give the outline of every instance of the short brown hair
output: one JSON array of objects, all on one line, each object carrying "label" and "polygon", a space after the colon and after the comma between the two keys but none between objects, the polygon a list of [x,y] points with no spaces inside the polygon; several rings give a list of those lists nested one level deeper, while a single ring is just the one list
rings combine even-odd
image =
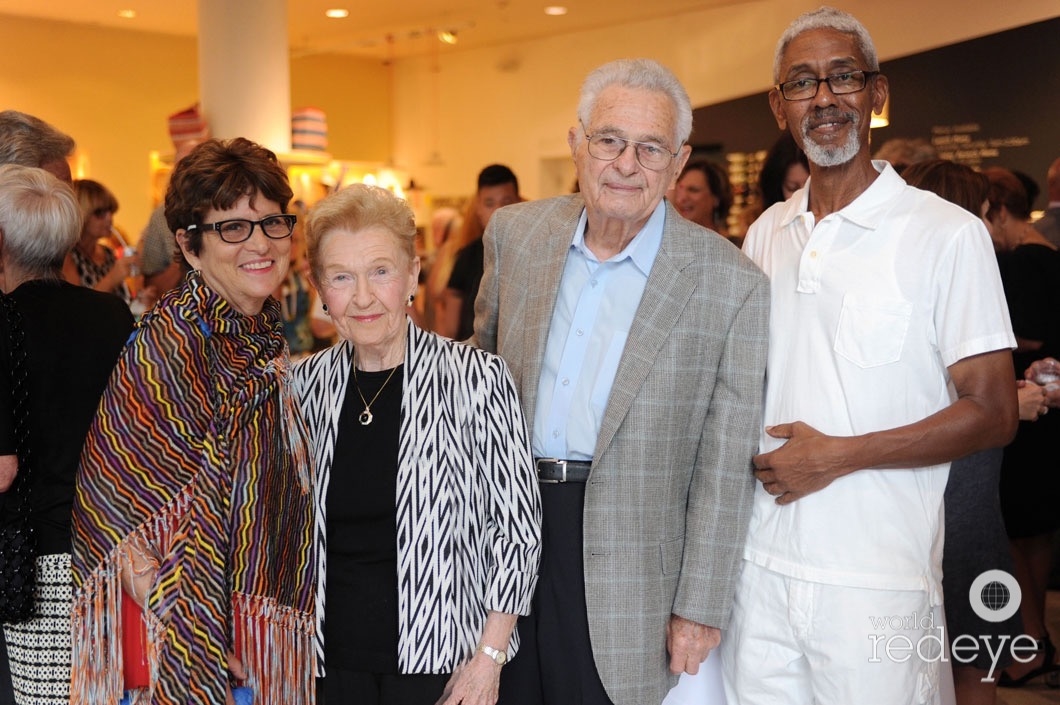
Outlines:
[{"label": "short brown hair", "polygon": [[98,209],[105,209],[113,213],[117,211],[119,206],[117,199],[112,192],[99,182],[88,179],[74,180],[72,185],[80,206],[83,218],[87,220],[88,216]]},{"label": "short brown hair", "polygon": [[[273,152],[247,139],[241,137],[229,140],[210,139],[197,146],[175,166],[165,198],[165,215],[168,227],[174,233],[193,224],[201,225],[206,214],[211,210],[223,211],[232,208],[243,196],[248,196],[252,206],[257,195],[278,204],[285,214],[293,194],[286,172]],[[198,228],[187,233],[186,245],[191,252],[197,255],[201,250],[203,232]]]},{"label": "short brown hair", "polygon": [[989,181],[988,199],[990,203],[987,217],[992,217],[1004,206],[1015,218],[1022,220],[1028,219],[1030,214],[1030,205],[1027,192],[1022,183],[1010,170],[1000,167],[989,167],[983,171]]},{"label": "short brown hair", "polygon": [[960,206],[979,218],[982,214],[982,204],[986,201],[989,188],[989,182],[984,174],[975,171],[970,167],[947,160],[930,160],[910,164],[901,175],[909,185],[933,192],[945,199]]}]

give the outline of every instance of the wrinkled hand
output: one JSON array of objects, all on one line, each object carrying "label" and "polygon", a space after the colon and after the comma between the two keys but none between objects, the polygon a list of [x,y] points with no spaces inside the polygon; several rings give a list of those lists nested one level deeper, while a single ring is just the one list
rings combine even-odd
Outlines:
[{"label": "wrinkled hand", "polygon": [[480,652],[476,652],[475,656],[469,661],[459,665],[454,671],[436,705],[495,705],[499,695],[499,680],[502,667]]},{"label": "wrinkled hand", "polygon": [[787,443],[772,451],[754,456],[755,476],[769,494],[775,496],[777,504],[788,504],[824,488],[837,478],[850,471],[844,466],[843,439],[825,435],[803,422],[794,422],[767,427],[766,432],[770,437],[788,439]]},{"label": "wrinkled hand", "polygon": [[667,626],[667,649],[670,655],[670,672],[674,674],[686,673],[690,675],[697,674],[701,664],[705,661],[711,650],[720,645],[721,633],[719,629],[695,622],[672,614]]},{"label": "wrinkled hand", "polygon": [[1027,380],[1018,380],[1017,385],[1019,412],[1019,418],[1023,421],[1035,421],[1042,415],[1048,413],[1049,406],[1045,388]]}]

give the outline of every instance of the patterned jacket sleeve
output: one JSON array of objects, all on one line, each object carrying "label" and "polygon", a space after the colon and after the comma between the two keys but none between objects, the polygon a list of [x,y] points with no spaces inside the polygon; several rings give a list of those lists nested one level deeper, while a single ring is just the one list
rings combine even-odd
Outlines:
[{"label": "patterned jacket sleeve", "polygon": [[489,487],[488,506],[489,519],[486,527],[494,561],[487,582],[485,602],[488,609],[513,614],[528,614],[537,579],[540,556],[541,525],[541,506],[538,485],[532,462],[527,430],[511,375],[501,358],[491,355],[484,386],[483,408],[477,418],[483,427],[479,436],[484,440],[476,451],[482,456],[477,464]]}]

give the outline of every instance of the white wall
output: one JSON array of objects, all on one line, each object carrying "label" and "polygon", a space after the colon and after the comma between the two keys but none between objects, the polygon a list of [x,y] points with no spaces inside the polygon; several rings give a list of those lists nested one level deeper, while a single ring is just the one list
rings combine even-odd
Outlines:
[{"label": "white wall", "polygon": [[[533,198],[555,195],[554,163],[567,158],[566,132],[573,125],[578,88],[588,70],[615,58],[639,56],[657,59],[671,68],[684,83],[696,107],[768,90],[776,40],[795,16],[820,4],[815,0],[758,0],[720,9],[704,11],[627,26],[557,36],[550,39],[482,50],[442,52],[437,73],[432,72],[430,57],[399,61],[396,71],[393,133],[396,163],[435,195],[458,195],[473,190],[478,169],[491,162],[507,163],[519,176],[524,195]],[[1025,0],[1000,6],[992,3],[957,0],[856,0],[834,4],[857,15],[873,36],[881,60],[899,57],[1055,17],[1060,13],[1056,0]],[[444,163],[441,167],[427,164],[427,157],[437,150]]]}]

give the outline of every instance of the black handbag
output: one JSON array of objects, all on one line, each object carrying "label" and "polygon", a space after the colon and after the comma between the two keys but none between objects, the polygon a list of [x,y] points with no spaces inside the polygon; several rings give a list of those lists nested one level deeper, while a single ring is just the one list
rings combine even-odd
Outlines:
[{"label": "black handbag", "polygon": [[36,543],[30,517],[30,470],[28,400],[28,368],[26,360],[22,319],[12,300],[7,295],[0,295],[0,306],[6,315],[11,358],[9,366],[11,377],[12,413],[18,465],[18,473],[12,486],[4,496],[0,525],[0,623],[19,623],[35,617],[36,567]]}]

